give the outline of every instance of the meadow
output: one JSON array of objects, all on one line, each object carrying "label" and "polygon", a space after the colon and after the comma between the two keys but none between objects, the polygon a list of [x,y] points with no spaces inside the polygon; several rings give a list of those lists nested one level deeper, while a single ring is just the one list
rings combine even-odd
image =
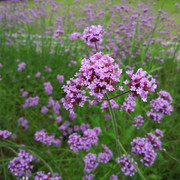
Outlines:
[{"label": "meadow", "polygon": [[77,0],[59,1],[51,0],[43,1],[39,0],[29,1],[12,0],[0,2],[0,180],[9,180],[25,178],[39,180],[92,180],[126,180],[130,179],[137,180],[141,179],[152,180],[180,180],[180,124],[179,119],[180,103],[180,51],[179,46],[180,24],[180,3],[176,0],[121,1],[109,0],[88,1]]}]

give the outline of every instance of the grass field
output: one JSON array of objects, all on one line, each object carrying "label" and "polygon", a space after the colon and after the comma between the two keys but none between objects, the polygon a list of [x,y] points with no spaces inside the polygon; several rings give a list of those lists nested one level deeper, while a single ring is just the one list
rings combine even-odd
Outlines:
[{"label": "grass field", "polygon": [[[107,163],[99,163],[97,168],[91,170],[95,180],[108,180],[113,174],[124,180],[129,179],[137,180],[141,179],[154,180],[178,180],[180,176],[180,131],[179,113],[180,109],[179,62],[179,35],[180,9],[175,5],[178,1],[163,0],[157,1],[128,1],[121,6],[114,7],[113,3],[117,5],[120,1],[98,1],[79,1],[68,0],[63,3],[50,0],[49,3],[37,2],[39,6],[33,7],[36,3],[28,0],[24,5],[20,3],[0,4],[0,126],[0,130],[6,129],[16,135],[6,139],[0,134],[0,180],[11,180],[29,175],[29,179],[33,179],[39,171],[53,174],[57,171],[63,180],[80,180],[88,174],[84,170],[84,163],[83,159],[88,153],[99,154],[102,150],[101,144],[106,145],[113,153],[112,159]],[[72,40],[68,36],[74,32],[83,32],[85,28],[94,24],[100,24],[105,28],[104,42],[98,46],[98,50],[105,54],[110,54],[123,72],[119,79],[118,86],[124,86],[124,91],[130,90],[128,86],[124,85],[122,81],[129,80],[126,70],[134,69],[134,74],[140,67],[155,78],[158,86],[155,93],[150,92],[147,97],[147,102],[143,102],[141,98],[137,96],[135,111],[129,112],[120,109],[128,95],[126,94],[115,99],[119,106],[114,112],[117,122],[115,123],[119,136],[118,140],[127,152],[137,161],[139,170],[132,178],[121,172],[122,164],[115,163],[118,156],[116,145],[117,138],[113,126],[114,119],[112,115],[109,121],[106,116],[113,112],[107,109],[102,113],[101,103],[93,104],[85,103],[84,107],[75,106],[74,115],[65,109],[61,101],[66,95],[62,88],[71,77],[80,69],[83,57],[89,58],[96,53],[95,48],[89,46],[79,38]],[[143,137],[148,133],[154,133],[156,128],[162,130],[164,137],[160,139],[162,143],[162,150],[156,151],[157,156],[153,164],[147,167],[140,161],[140,156],[132,153],[131,142],[137,137]],[[85,125],[90,129],[100,127],[102,132],[98,136],[97,146],[93,145],[89,151],[81,150],[77,154],[70,148],[68,142],[70,134],[76,132],[83,137]],[[171,115],[164,115],[159,124],[146,115],[151,108],[150,101],[157,98],[160,90],[166,90],[173,98]],[[18,156],[19,149],[23,149],[39,158],[39,162],[33,161],[28,164],[33,165],[30,176],[26,168],[19,177],[8,166],[13,159]],[[50,135],[54,135],[55,139],[61,141],[61,145],[54,144],[50,145],[35,140],[35,133],[43,129]],[[27,108],[23,107],[27,99],[36,96],[40,97],[38,103]],[[138,115],[142,115],[145,123],[138,129],[131,124]],[[50,82],[53,88],[52,93],[47,94],[44,83]],[[18,71],[18,67],[21,62],[27,63],[24,69]],[[111,97],[120,94],[119,90],[107,93]],[[64,75],[64,83],[58,82],[57,75]],[[165,11],[169,11],[170,16],[163,11],[158,17],[158,11],[161,7]],[[63,34],[59,34],[55,37],[55,30],[63,30]],[[50,96],[54,101],[54,105],[49,106]],[[24,124],[17,120],[21,117],[25,118]],[[125,153],[121,146],[120,151],[121,156]],[[45,113],[42,109],[45,106],[49,111]],[[76,125],[82,130],[74,131]],[[137,6],[140,2],[145,2],[145,4]],[[89,89],[86,95],[90,96]],[[39,71],[41,76],[36,76]],[[137,17],[135,10],[139,13]]]}]

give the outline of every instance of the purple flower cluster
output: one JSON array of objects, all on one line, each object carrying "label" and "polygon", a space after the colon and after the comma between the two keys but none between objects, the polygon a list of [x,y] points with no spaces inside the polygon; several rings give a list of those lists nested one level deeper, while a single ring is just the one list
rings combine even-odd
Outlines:
[{"label": "purple flower cluster", "polygon": [[41,113],[45,114],[48,113],[48,108],[45,106],[44,105],[41,109]]},{"label": "purple flower cluster", "polygon": [[83,35],[81,33],[77,32],[73,32],[73,33],[69,35],[69,39],[73,41],[74,41],[81,37]]},{"label": "purple flower cluster", "polygon": [[97,145],[98,137],[99,133],[100,135],[101,129],[98,127],[96,127],[92,129],[87,129],[87,130],[83,132],[83,136],[81,136],[76,133],[71,134],[69,137],[68,143],[70,147],[74,152],[78,152],[81,149],[85,149],[83,150],[89,151],[89,149],[90,149],[92,145]]},{"label": "purple flower cluster", "polygon": [[[141,68],[134,74],[133,75],[133,70],[131,71],[126,71],[130,79],[130,81],[127,80],[123,82],[130,88],[130,89],[133,94],[134,97],[138,97],[139,96],[141,97],[143,101],[147,101],[147,96],[148,92],[154,92],[157,87],[155,78],[154,80],[151,75],[148,75],[146,78],[147,72],[145,71]],[[151,77],[151,81],[150,79]]]},{"label": "purple flower cluster", "polygon": [[[108,101],[104,101],[101,106],[102,112],[105,112],[103,111],[108,110]],[[118,103],[114,100],[112,100],[114,99],[110,100],[111,105],[113,109],[118,109],[119,107]]]},{"label": "purple flower cluster", "polygon": [[53,90],[53,88],[50,82],[45,82],[44,85],[45,90],[47,95],[51,95]]},{"label": "purple flower cluster", "polygon": [[[121,166],[121,171],[125,174],[123,175],[129,176],[130,176],[130,177],[134,175],[137,171],[131,162],[133,162],[136,166],[138,165],[137,162],[136,163],[132,157],[131,160],[131,161],[130,161],[126,155],[124,153],[123,156],[120,157],[116,160],[118,164],[121,164],[122,168]],[[130,158],[130,155],[129,156]]]},{"label": "purple flower cluster", "polygon": [[96,176],[92,174],[87,175],[83,176],[83,180],[91,180]]},{"label": "purple flower cluster", "polygon": [[98,165],[98,163],[96,161],[96,154],[89,153],[83,158],[84,164],[85,162],[85,166],[84,170],[86,173],[90,173],[91,171],[91,169],[96,169]]},{"label": "purple flower cluster", "polygon": [[137,137],[135,140],[134,138],[132,143],[131,141],[132,149],[132,153],[142,156],[141,162],[146,166],[152,165],[154,162],[157,155],[153,149],[153,145],[151,144],[147,138]]},{"label": "purple flower cluster", "polygon": [[26,64],[27,63],[23,62],[18,64],[18,67],[17,71],[20,72],[24,69],[25,69],[26,65]]},{"label": "purple flower cluster", "polygon": [[124,100],[122,107],[121,105],[121,110],[124,110],[129,113],[134,112],[136,104],[136,103],[133,97],[131,96],[127,96],[129,97],[125,99],[125,102]]},{"label": "purple flower cluster", "polygon": [[36,132],[34,136],[35,136],[35,140],[40,142],[49,146],[53,144],[57,145],[55,146],[60,146],[61,141],[59,139],[55,139],[54,135],[49,136],[47,132],[46,133],[44,129],[41,130]]},{"label": "purple flower cluster", "polygon": [[160,129],[156,129],[155,131],[155,135],[160,138],[164,136],[162,131]]},{"label": "purple flower cluster", "polygon": [[81,90],[81,80],[79,78],[75,79],[72,78],[65,83],[68,83],[61,88],[63,88],[65,93],[67,93],[65,97],[66,98],[62,98],[61,101],[62,102],[65,109],[69,110],[73,110],[76,104],[79,104],[79,106],[83,107],[85,100],[86,102],[86,97],[84,96],[85,92],[84,90]]},{"label": "purple flower cluster", "polygon": [[52,72],[52,69],[46,65],[44,67],[46,72]]},{"label": "purple flower cluster", "polygon": [[122,70],[120,69],[118,64],[114,63],[114,59],[112,58],[108,55],[102,55],[101,51],[100,53],[95,54],[88,59],[83,59],[81,63],[81,67],[79,71],[81,73],[77,73],[76,76],[82,79],[82,80],[81,84],[89,90],[90,90],[90,94],[91,96],[95,96],[98,100],[101,100],[106,92],[109,91],[113,91],[117,89],[119,89],[114,85],[118,82],[120,82],[119,77],[121,76]]},{"label": "purple flower cluster", "polygon": [[41,72],[37,72],[35,75],[36,78],[39,78],[41,76]]},{"label": "purple flower cluster", "polygon": [[118,180],[118,177],[115,175],[111,175],[109,179],[110,180]]},{"label": "purple flower cluster", "polygon": [[60,34],[63,34],[65,32],[62,30],[58,29],[54,31],[54,35],[53,36],[54,38],[58,38]]},{"label": "purple flower cluster", "polygon": [[12,133],[7,130],[0,130],[0,139],[2,138],[5,139],[9,139],[7,138],[11,137]]},{"label": "purple flower cluster", "polygon": [[59,101],[55,101],[52,97],[49,97],[48,104],[49,109],[51,107],[52,107],[55,114],[58,115],[60,114],[59,110],[61,106],[60,107]]},{"label": "purple flower cluster", "polygon": [[30,107],[37,106],[39,102],[39,97],[37,96],[33,97],[30,97],[26,99],[25,104],[23,104],[23,107],[26,108]]},{"label": "purple flower cluster", "polygon": [[139,115],[140,116],[135,117],[133,122],[133,126],[137,127],[137,129],[140,129],[138,128],[144,124],[143,116]]},{"label": "purple flower cluster", "polygon": [[64,81],[64,76],[63,75],[59,75],[58,73],[57,78],[57,80],[62,84]]},{"label": "purple flower cluster", "polygon": [[102,36],[104,36],[104,32],[105,34],[103,27],[100,25],[94,26],[96,25],[92,25],[92,26],[86,28],[83,33],[82,36],[83,41],[84,39],[84,43],[85,43],[89,46],[93,46],[94,48],[94,43],[97,43],[98,45],[102,43],[103,41]]},{"label": "purple flower cluster", "polygon": [[162,97],[163,99],[169,101],[167,102],[172,103],[173,99],[169,93],[165,91],[162,90],[157,93],[161,99]]},{"label": "purple flower cluster", "polygon": [[107,91],[113,91],[118,89],[115,85],[116,83],[120,81],[119,78],[122,72],[119,68],[118,64],[114,63],[114,59],[113,59],[108,55],[102,55],[102,53],[96,53],[96,54],[92,56],[88,59],[83,59],[81,63],[81,67],[78,74],[77,72],[75,76],[76,77],[78,77],[76,79],[72,78],[68,81],[67,80],[67,84],[62,87],[66,93],[66,97],[61,99],[62,102],[66,110],[75,108],[73,107],[77,104],[82,107],[87,99],[85,95],[85,90],[82,90],[83,87],[90,91],[89,93],[91,96],[95,96],[100,102]]},{"label": "purple flower cluster", "polygon": [[21,117],[18,119],[18,123],[22,125],[21,126],[25,129],[28,129],[29,128],[28,121],[23,117]]},{"label": "purple flower cluster", "polygon": [[20,149],[18,155],[18,157],[16,157],[12,160],[9,163],[8,167],[15,177],[16,176],[21,177],[21,176],[30,177],[31,175],[31,170],[33,167],[33,165],[29,164],[36,158],[28,152],[22,149]]},{"label": "purple flower cluster", "polygon": [[147,133],[147,135],[145,136],[152,145],[155,150],[156,151],[163,149],[161,147],[161,142],[158,137],[154,135],[151,133]]},{"label": "purple flower cluster", "polygon": [[141,162],[146,166],[152,165],[154,162],[157,155],[155,151],[163,149],[161,147],[161,140],[160,142],[159,137],[156,136],[151,133],[149,133],[144,137],[138,137],[134,139],[133,140],[131,143],[132,149],[132,153],[142,156]]},{"label": "purple flower cluster", "polygon": [[49,171],[46,175],[44,171],[40,171],[38,172],[37,173],[35,177],[34,175],[34,180],[59,180],[62,178],[57,174],[59,173],[54,173],[54,177],[53,178],[51,174]]},{"label": "purple flower cluster", "polygon": [[102,145],[102,150],[103,152],[98,154],[98,162],[104,163],[108,163],[113,156],[113,155],[112,151],[107,147],[108,146]]},{"label": "purple flower cluster", "polygon": [[158,123],[160,123],[160,121],[163,117],[165,115],[171,115],[171,113],[173,110],[173,108],[171,104],[173,100],[169,93],[165,91],[161,91],[157,94],[160,96],[156,99],[154,99],[150,101],[150,104],[152,108],[151,109],[148,113],[147,111],[147,116],[149,117]]}]

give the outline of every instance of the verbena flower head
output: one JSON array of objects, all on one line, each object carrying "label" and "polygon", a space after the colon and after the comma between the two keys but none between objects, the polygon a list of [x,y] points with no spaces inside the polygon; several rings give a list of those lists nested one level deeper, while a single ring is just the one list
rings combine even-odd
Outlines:
[{"label": "verbena flower head", "polygon": [[96,161],[96,154],[89,153],[83,158],[84,164],[85,162],[85,166],[84,171],[88,173],[92,172],[91,171],[91,169],[96,169],[98,165],[98,163]]},{"label": "verbena flower head", "polygon": [[[121,166],[121,171],[125,174],[123,175],[129,176],[130,176],[130,177],[134,175],[137,171],[133,165],[125,154],[122,154],[124,155],[120,157],[116,160],[118,164],[121,164],[122,168]],[[136,163],[132,157],[131,160],[137,167],[137,161]],[[129,156],[130,158],[130,155]]]},{"label": "verbena flower head", "polygon": [[155,135],[160,138],[164,136],[162,131],[160,129],[156,129],[155,131]]},{"label": "verbena flower head", "polygon": [[136,103],[133,97],[131,96],[127,96],[129,97],[125,99],[125,102],[124,100],[122,107],[121,105],[121,110],[124,110],[129,113],[134,112],[136,105]]},{"label": "verbena flower head", "polygon": [[48,113],[48,108],[45,106],[44,105],[41,109],[41,113],[45,114]]},{"label": "verbena flower head", "polygon": [[7,130],[0,130],[0,139],[2,138],[5,139],[9,139],[7,138],[11,137],[12,133]]},{"label": "verbena flower head", "polygon": [[17,71],[20,72],[24,69],[25,69],[26,65],[26,64],[27,63],[23,62],[18,64],[18,67]]},{"label": "verbena flower head", "polygon": [[146,138],[142,137],[138,137],[135,139],[133,139],[132,143],[131,141],[132,149],[132,153],[142,156],[141,162],[146,166],[152,165],[154,162],[157,155],[154,150],[153,147],[153,146],[150,141]]},{"label": "verbena flower head", "polygon": [[64,31],[60,29],[58,29],[54,31],[54,35],[53,36],[54,38],[58,38],[59,36],[59,35],[64,33]]},{"label": "verbena flower head", "polygon": [[165,115],[171,115],[171,113],[173,110],[173,108],[171,104],[172,100],[172,98],[169,93],[168,93],[165,91],[161,91],[157,94],[161,97],[159,97],[156,99],[151,100],[150,103],[151,107],[152,107],[150,111],[147,112],[147,116],[149,117],[158,123],[160,123],[160,121],[163,117]]},{"label": "verbena flower head", "polygon": [[79,71],[75,76],[81,78],[81,85],[87,89],[91,91],[88,93],[92,96],[94,96],[99,100],[101,100],[107,91],[113,91],[117,89],[116,84],[118,82],[120,82],[119,78],[121,75],[122,71],[123,70],[119,69],[119,65],[115,63],[113,58],[112,58],[108,55],[104,55],[103,56],[101,52],[95,54],[88,59],[83,59],[81,63],[81,67]]},{"label": "verbena flower head", "polygon": [[165,115],[171,115],[171,113],[173,110],[172,106],[169,104],[169,102],[164,99],[159,97],[159,98],[152,100],[151,100],[150,104],[153,110],[154,110],[158,113],[161,113]]},{"label": "verbena flower head", "polygon": [[128,86],[133,94],[133,96],[137,97],[139,96],[141,97],[143,101],[147,101],[147,96],[148,92],[154,92],[157,87],[155,78],[154,80],[151,75],[148,75],[146,78],[147,73],[145,70],[144,72],[142,68],[140,68],[134,75],[133,71],[126,71],[130,79],[130,81],[124,81],[125,84],[128,85]]},{"label": "verbena flower head", "polygon": [[60,146],[60,140],[59,139],[55,139],[54,136],[54,135],[49,136],[47,132],[46,133],[44,129],[41,130],[36,132],[34,136],[35,136],[35,140],[40,142],[49,146],[53,144],[57,145],[55,146]]},{"label": "verbena flower head", "polygon": [[57,80],[62,84],[64,81],[64,76],[63,75],[59,75],[58,73],[57,78]]},{"label": "verbena flower head", "polygon": [[92,129],[87,129],[87,130],[83,132],[83,136],[81,136],[76,133],[71,134],[69,137],[68,143],[70,147],[70,150],[71,148],[74,152],[78,152],[81,149],[88,151],[89,151],[92,146],[93,145],[97,145],[98,140],[98,136],[101,131],[101,129],[97,127],[96,127]]},{"label": "verbena flower head", "polygon": [[161,144],[161,142],[158,137],[157,137],[151,133],[147,133],[147,135],[145,137],[149,140],[153,147],[156,151],[159,150],[161,150],[162,149]]},{"label": "verbena flower head", "polygon": [[32,106],[37,106],[39,102],[39,97],[37,96],[33,97],[30,97],[26,99],[25,104],[23,104],[23,107],[25,108],[34,107]]},{"label": "verbena flower head", "polygon": [[81,82],[80,78],[74,79],[72,78],[66,82],[67,84],[62,87],[67,94],[66,94],[65,98],[62,98],[61,101],[62,102],[65,109],[69,110],[73,110],[76,104],[77,106],[77,104],[82,107],[83,106],[85,101],[86,101],[86,97],[84,96],[85,94],[85,90],[81,90],[82,86],[81,85],[80,86]]},{"label": "verbena flower head", "polygon": [[33,164],[32,166],[31,163],[36,157],[35,157],[28,152],[22,149],[20,149],[18,155],[18,157],[16,157],[12,160],[9,163],[8,167],[15,177],[16,176],[20,177],[24,176],[29,177],[31,176],[31,169],[33,168]]},{"label": "verbena flower head", "polygon": [[96,176],[94,174],[91,174],[83,176],[83,180],[91,180]]},{"label": "verbena flower head", "polygon": [[81,67],[78,73],[76,73],[75,77],[77,78],[71,78],[68,82],[67,80],[67,84],[62,87],[66,93],[66,97],[61,99],[61,101],[66,110],[73,110],[75,106],[77,104],[82,107],[83,106],[85,101],[87,101],[87,97],[85,96],[86,90],[90,91],[89,92],[90,96],[95,96],[95,98],[100,102],[107,91],[111,91],[118,90],[116,83],[120,82],[119,78],[123,70],[119,69],[119,68],[118,64],[114,63],[114,59],[113,59],[108,55],[104,55],[103,56],[101,52],[92,56],[88,59],[83,59],[81,63]]},{"label": "verbena flower head", "polygon": [[169,93],[165,91],[162,90],[160,91],[156,94],[160,95],[158,96],[166,100],[170,103],[172,103],[173,99]]},{"label": "verbena flower head", "polygon": [[118,177],[115,175],[111,175],[109,179],[110,180],[118,180]]},{"label": "verbena flower head", "polygon": [[98,154],[98,162],[104,163],[108,163],[113,156],[113,154],[111,150],[105,145],[102,145],[102,150],[103,152]]},{"label": "verbena flower head", "polygon": [[18,123],[22,125],[21,126],[25,129],[28,129],[29,128],[28,121],[23,117],[21,117],[18,119]]},{"label": "verbena flower head", "polygon": [[47,95],[51,95],[52,94],[53,88],[50,82],[45,82],[44,85],[45,90],[47,94]]},{"label": "verbena flower head", "polygon": [[59,180],[62,178],[57,174],[59,173],[54,173],[54,177],[52,176],[50,172],[49,171],[46,175],[44,171],[40,171],[38,172],[37,173],[35,177],[34,175],[34,180]]},{"label": "verbena flower head", "polygon": [[135,117],[133,122],[133,126],[137,127],[137,129],[140,129],[138,128],[144,124],[143,116],[139,115],[140,116]]},{"label": "verbena flower head", "polygon": [[83,35],[81,33],[77,32],[73,32],[73,33],[69,35],[69,39],[73,41],[74,41],[81,37]]},{"label": "verbena flower head", "polygon": [[[110,101],[111,105],[113,109],[118,109],[119,107],[118,103],[113,99],[111,100]],[[108,110],[108,101],[104,101],[101,106],[102,112],[105,112],[103,111]]]},{"label": "verbena flower head", "polygon": [[82,38],[87,45],[92,46],[94,47],[94,43],[97,43],[98,45],[102,43],[103,41],[102,37],[103,37],[105,32],[104,31],[103,27],[100,25],[93,25],[91,26],[86,28],[83,33],[82,36]]}]

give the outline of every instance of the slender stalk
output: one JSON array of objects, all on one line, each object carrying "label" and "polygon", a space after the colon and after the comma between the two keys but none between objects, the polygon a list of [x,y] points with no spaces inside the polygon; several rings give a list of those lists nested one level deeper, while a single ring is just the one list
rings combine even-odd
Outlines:
[{"label": "slender stalk", "polygon": [[[117,95],[110,98],[108,99],[110,100],[114,99],[127,93],[132,92],[129,90],[127,91],[126,91],[122,93]],[[101,99],[104,100],[108,100],[106,99]]]},{"label": "slender stalk", "polygon": [[124,153],[130,161],[131,163],[137,171],[143,180],[147,180],[146,179],[140,170],[131,159],[128,154],[126,150],[124,148],[120,141],[118,141],[119,146],[120,146]]},{"label": "slender stalk", "polygon": [[97,53],[98,51],[97,45],[95,40],[95,47]]},{"label": "slender stalk", "polygon": [[127,157],[130,161],[139,174],[143,180],[147,180],[146,179],[143,175],[140,170],[132,161],[124,147],[121,143],[119,139],[118,129],[117,126],[117,122],[114,111],[111,105],[110,100],[111,99],[109,99],[107,94],[105,94],[107,101],[108,101],[109,109],[112,121],[114,133],[115,134],[116,148],[117,146],[118,157],[120,157],[120,148],[121,148],[123,152]]},{"label": "slender stalk", "polygon": [[[122,93],[107,99],[108,98],[104,98],[101,100],[111,100],[123,95],[128,93],[132,91],[129,90],[127,91],[126,91]],[[93,100],[95,98],[86,98],[89,99]]]},{"label": "slender stalk", "polygon": [[120,147],[118,142],[119,140],[118,130],[117,125],[115,114],[111,105],[110,100],[111,99],[109,99],[107,94],[105,94],[107,101],[108,101],[109,109],[112,121],[113,128],[115,136],[116,146],[118,154],[118,158],[120,155]]}]

